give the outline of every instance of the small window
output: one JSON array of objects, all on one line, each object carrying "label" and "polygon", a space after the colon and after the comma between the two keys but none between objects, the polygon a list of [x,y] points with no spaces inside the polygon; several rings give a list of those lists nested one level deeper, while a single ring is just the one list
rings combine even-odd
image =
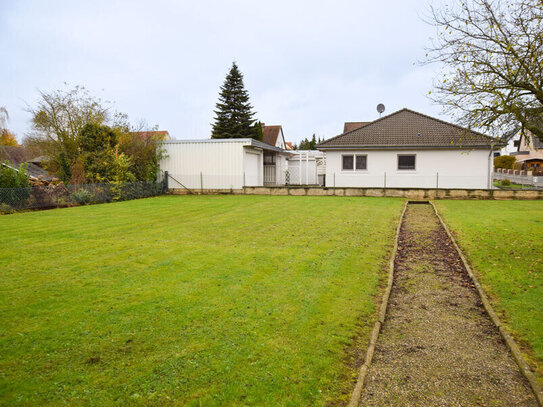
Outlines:
[{"label": "small window", "polygon": [[342,158],[342,169],[345,170],[353,170],[354,168],[354,156],[352,155],[343,155]]},{"label": "small window", "polygon": [[415,170],[415,161],[416,156],[414,155],[398,155],[398,170]]},{"label": "small window", "polygon": [[276,164],[276,155],[273,153],[264,153],[264,165],[272,165]]},{"label": "small window", "polygon": [[356,155],[356,161],[355,159],[356,165],[356,170],[366,170],[367,168],[367,156],[365,155]]}]

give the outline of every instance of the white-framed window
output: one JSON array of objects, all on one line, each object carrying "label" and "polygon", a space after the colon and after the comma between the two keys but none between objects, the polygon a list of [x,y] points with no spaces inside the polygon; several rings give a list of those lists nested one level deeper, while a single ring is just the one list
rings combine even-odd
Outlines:
[{"label": "white-framed window", "polygon": [[400,170],[415,170],[416,168],[416,154],[398,154],[398,162],[397,169]]},{"label": "white-framed window", "polygon": [[357,154],[346,154],[342,156],[342,171],[358,171],[367,170],[367,155]]}]

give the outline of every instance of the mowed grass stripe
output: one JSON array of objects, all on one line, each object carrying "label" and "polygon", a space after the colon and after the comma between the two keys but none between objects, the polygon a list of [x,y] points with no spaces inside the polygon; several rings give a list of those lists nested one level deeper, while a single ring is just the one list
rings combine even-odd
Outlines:
[{"label": "mowed grass stripe", "polygon": [[543,384],[543,202],[539,201],[436,201],[436,206],[446,222],[453,232],[473,267],[500,317],[523,347]]},{"label": "mowed grass stripe", "polygon": [[0,284],[0,403],[11,404],[166,405],[174,402],[187,405],[323,405],[348,396],[354,371],[346,351],[359,334],[363,344],[373,321],[375,296],[386,273],[386,265],[403,201],[389,199],[318,197],[168,196],[120,203],[0,216],[0,266],[3,274]]}]

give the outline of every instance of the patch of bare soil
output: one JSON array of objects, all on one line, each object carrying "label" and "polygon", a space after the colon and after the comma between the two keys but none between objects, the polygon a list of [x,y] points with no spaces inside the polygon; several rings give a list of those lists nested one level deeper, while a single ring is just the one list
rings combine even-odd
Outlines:
[{"label": "patch of bare soil", "polygon": [[538,406],[535,397],[504,343],[498,331],[485,312],[477,294],[458,255],[430,205],[409,205],[400,231],[398,252],[395,262],[395,275],[387,317],[378,340],[373,362],[370,368],[360,402],[360,406]]}]

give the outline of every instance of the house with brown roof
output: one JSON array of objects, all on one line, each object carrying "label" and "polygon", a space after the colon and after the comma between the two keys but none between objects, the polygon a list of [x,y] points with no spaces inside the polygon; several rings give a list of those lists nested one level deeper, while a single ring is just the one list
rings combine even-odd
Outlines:
[{"label": "house with brown roof", "polygon": [[365,121],[363,122],[345,122],[344,125],[343,133],[346,133],[361,127],[369,123],[370,122]]},{"label": "house with brown roof", "polygon": [[263,139],[262,141],[272,146],[284,149],[286,149],[286,145],[282,127],[281,125],[266,125],[262,122]]},{"label": "house with brown roof", "polygon": [[517,151],[510,154],[516,157],[516,161],[521,164],[524,170],[539,172],[543,172],[543,142],[526,130],[520,136],[519,140],[514,142],[517,149]]},{"label": "house with brown roof", "polygon": [[[263,156],[264,163],[263,172],[263,181],[264,185],[284,185],[286,182],[287,159],[288,155],[269,150],[265,150]],[[281,125],[266,125],[262,122],[263,140],[264,143],[282,150],[288,150],[285,140],[283,130]]]},{"label": "house with brown roof", "polygon": [[399,188],[465,188],[470,189],[491,188],[491,183],[493,168],[493,151],[502,147],[498,140],[480,133],[405,108],[396,112],[371,122],[352,122],[346,124],[344,133],[320,143],[317,148],[326,153],[326,171],[325,186],[330,187],[376,187]]}]

